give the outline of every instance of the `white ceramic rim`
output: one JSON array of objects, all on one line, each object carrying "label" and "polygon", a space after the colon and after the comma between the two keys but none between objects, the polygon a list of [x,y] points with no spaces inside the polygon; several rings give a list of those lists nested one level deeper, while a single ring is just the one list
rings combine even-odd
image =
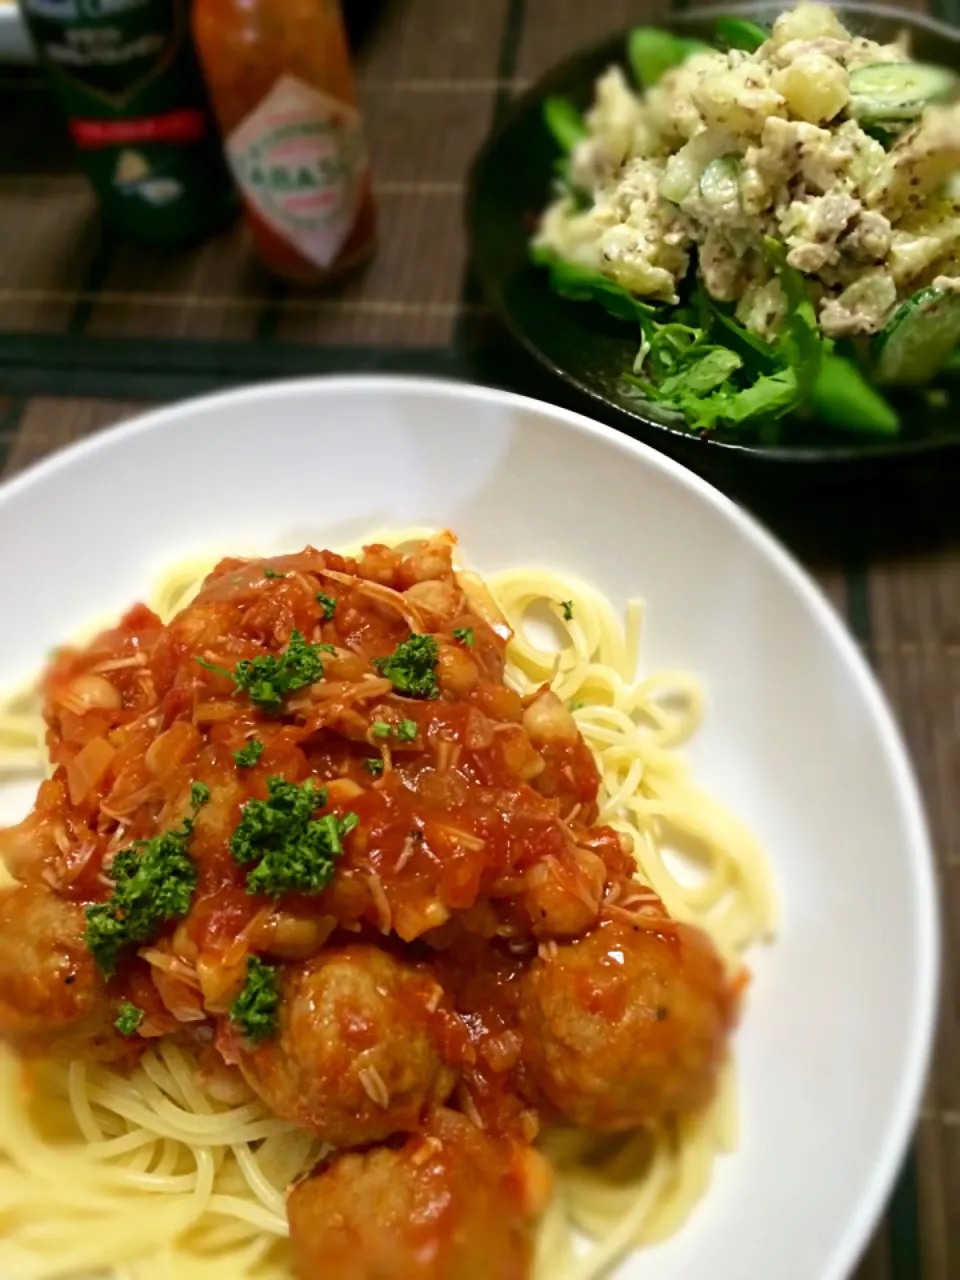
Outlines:
[{"label": "white ceramic rim", "polygon": [[894,778],[910,839],[904,853],[911,861],[918,900],[917,970],[919,974],[906,1062],[897,1101],[890,1114],[872,1175],[861,1188],[856,1206],[820,1280],[846,1280],[857,1263],[882,1212],[909,1143],[919,1109],[933,1042],[939,996],[941,935],[933,851],[918,783],[903,739],[882,690],[851,634],[799,562],[761,523],[704,480],[651,447],[574,412],[515,393],[445,379],[378,375],[336,375],[268,382],[197,397],[139,415],[67,447],[0,485],[0,505],[59,471],[70,468],[76,458],[110,449],[117,440],[163,429],[167,423],[209,404],[227,408],[234,404],[282,399],[290,390],[390,395],[410,392],[458,401],[470,400],[543,415],[580,434],[626,454],[644,457],[645,462],[678,482],[733,523],[760,554],[773,563],[818,618],[843,659],[864,700]]}]

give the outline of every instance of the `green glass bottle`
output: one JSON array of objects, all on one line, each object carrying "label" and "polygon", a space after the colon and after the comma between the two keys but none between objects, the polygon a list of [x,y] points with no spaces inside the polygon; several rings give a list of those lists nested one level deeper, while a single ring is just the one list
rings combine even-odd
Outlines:
[{"label": "green glass bottle", "polygon": [[21,9],[38,55],[65,112],[80,161],[100,199],[105,219],[124,235],[152,244],[170,245],[194,240],[228,220],[239,208],[190,37],[188,0],[20,0]]}]

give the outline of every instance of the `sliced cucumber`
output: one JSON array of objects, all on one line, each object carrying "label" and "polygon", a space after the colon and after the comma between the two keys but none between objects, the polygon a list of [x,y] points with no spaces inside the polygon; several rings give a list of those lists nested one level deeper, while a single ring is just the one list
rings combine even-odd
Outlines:
[{"label": "sliced cucumber", "polygon": [[910,125],[910,121],[901,121],[887,120],[881,123],[874,124],[862,122],[861,127],[866,134],[881,144],[885,151],[889,151]]},{"label": "sliced cucumber", "polygon": [[878,382],[887,385],[923,384],[936,376],[960,340],[960,293],[930,286],[920,290],[902,304],[874,340],[873,349],[875,377]]},{"label": "sliced cucumber", "polygon": [[832,353],[823,356],[819,370],[810,394],[810,403],[815,413],[827,423],[842,429],[880,435],[892,435],[899,430],[900,422],[897,412],[865,379],[855,364],[843,357]]},{"label": "sliced cucumber", "polygon": [[919,116],[925,107],[933,103],[948,101],[954,93],[957,83],[957,76],[947,68],[918,63],[879,63],[854,69],[849,76],[850,114],[860,122],[880,124],[886,121],[909,120]]},{"label": "sliced cucumber", "polygon": [[739,202],[739,186],[740,168],[739,157],[735,154],[725,154],[714,159],[707,164],[700,177],[699,186],[701,196],[709,203],[715,205],[727,205]]}]

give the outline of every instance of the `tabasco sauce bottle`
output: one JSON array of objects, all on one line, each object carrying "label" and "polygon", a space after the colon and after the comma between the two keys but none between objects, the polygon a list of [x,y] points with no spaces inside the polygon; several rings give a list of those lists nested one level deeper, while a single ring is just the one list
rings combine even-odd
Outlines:
[{"label": "tabasco sauce bottle", "polygon": [[81,163],[99,196],[105,217],[114,227],[133,238],[156,244],[172,244],[194,240],[237,213],[238,205],[190,35],[189,0],[20,0],[22,13],[41,62],[64,109]]},{"label": "tabasco sauce bottle", "polygon": [[341,12],[337,0],[194,0],[193,29],[208,85],[225,140],[226,153],[246,209],[248,221],[261,258],[268,269],[292,282],[320,284],[364,261],[374,251],[375,213],[369,169]]}]

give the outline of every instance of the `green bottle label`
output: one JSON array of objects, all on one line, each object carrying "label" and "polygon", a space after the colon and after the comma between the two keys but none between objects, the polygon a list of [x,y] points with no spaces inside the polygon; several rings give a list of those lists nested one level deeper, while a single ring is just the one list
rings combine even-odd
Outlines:
[{"label": "green bottle label", "polygon": [[175,242],[193,238],[225,219],[235,207],[235,198],[188,30],[188,0],[21,0],[24,16],[41,59],[64,108],[83,166],[101,198],[106,216],[129,235],[155,242]]}]

